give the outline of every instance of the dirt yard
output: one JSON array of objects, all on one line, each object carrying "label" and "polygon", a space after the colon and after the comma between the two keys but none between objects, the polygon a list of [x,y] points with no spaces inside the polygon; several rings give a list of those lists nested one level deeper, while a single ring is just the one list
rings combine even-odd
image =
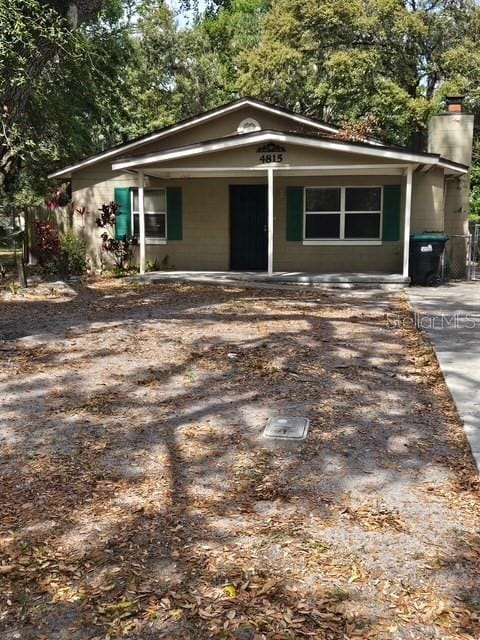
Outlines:
[{"label": "dirt yard", "polygon": [[[377,639],[478,639],[480,635],[480,502],[477,478],[464,437],[432,353],[409,323],[409,311],[402,296],[363,295],[171,285],[134,285],[112,280],[73,286],[76,292],[44,287],[25,296],[6,291],[0,294],[0,636],[1,640],[186,639],[278,640],[312,638],[320,640]],[[305,416],[311,419],[311,432],[304,446],[272,449],[260,436],[268,416]]]}]

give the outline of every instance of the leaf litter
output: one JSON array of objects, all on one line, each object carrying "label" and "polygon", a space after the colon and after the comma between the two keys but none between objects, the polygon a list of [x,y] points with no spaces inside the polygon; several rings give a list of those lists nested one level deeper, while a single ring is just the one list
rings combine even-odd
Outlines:
[{"label": "leaf litter", "polygon": [[[431,349],[408,323],[410,311],[403,297],[212,288],[180,284],[150,287],[100,280],[78,287],[76,296],[49,295],[2,299],[0,310],[3,330],[0,342],[2,424],[0,566],[0,635],[7,640],[149,638],[293,639],[413,638],[472,639],[480,635],[478,482],[462,430]],[[267,418],[279,414],[309,416],[313,427],[306,443],[294,449],[265,449],[260,435]]]}]

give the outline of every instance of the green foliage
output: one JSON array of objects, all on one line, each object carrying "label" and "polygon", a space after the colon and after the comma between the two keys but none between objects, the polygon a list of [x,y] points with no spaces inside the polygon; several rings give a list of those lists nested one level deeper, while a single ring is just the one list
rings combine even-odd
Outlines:
[{"label": "green foliage", "polygon": [[153,261],[148,260],[146,264],[145,271],[148,272],[152,272],[159,271],[161,267],[160,266],[160,262],[156,256]]},{"label": "green foliage", "polygon": [[429,115],[439,109],[442,98],[449,92],[468,92],[476,110],[480,72],[480,10],[473,0],[441,0],[434,2],[399,0],[295,0],[277,0],[265,17],[258,46],[240,55],[241,71],[238,83],[241,91],[329,120],[356,120],[368,114],[375,116],[379,123],[379,134],[388,142],[404,144],[413,143],[420,146]]},{"label": "green foliage", "polygon": [[137,39],[134,40],[131,61],[126,71],[127,83],[132,93],[124,102],[125,111],[130,113],[128,135],[134,135],[170,124],[178,120],[218,106],[237,96],[238,57],[242,52],[255,46],[258,41],[262,16],[268,4],[263,0],[241,0],[211,3],[203,15],[198,15],[191,26],[180,25],[175,13],[167,4],[146,0],[138,8],[139,18],[136,25]]},{"label": "green foliage", "polygon": [[[38,0],[1,0],[0,5],[0,90],[3,95],[8,87],[20,87],[30,82],[36,82],[37,78],[31,76],[31,61],[40,58],[41,48],[50,45],[57,47],[66,47],[68,43],[68,22],[51,6]],[[7,105],[8,108],[14,109],[16,105]]]},{"label": "green foliage", "polygon": [[[183,13],[180,17],[170,3],[154,0],[77,0],[87,18],[75,31],[67,18],[69,0],[0,0],[0,95],[8,108],[3,113],[3,150],[8,148],[17,202],[24,203],[40,198],[47,190],[46,174],[57,167],[224,103],[241,95],[250,95],[325,120],[350,123],[376,123],[372,133],[388,142],[424,148],[427,118],[439,110],[447,93],[468,93],[468,108],[480,117],[480,9],[474,0],[239,0],[177,1]],[[477,211],[480,187],[474,183],[471,211]],[[17,114],[13,105],[22,104],[27,93],[29,97]]]},{"label": "green foliage", "polygon": [[[0,103],[3,107],[3,133],[0,137],[0,190],[15,192],[16,200],[21,203],[39,199],[47,189],[46,174],[56,166],[77,157],[94,153],[102,147],[122,141],[122,104],[126,92],[121,83],[122,70],[130,56],[130,36],[123,22],[123,10],[121,0],[77,0],[79,16],[84,22],[75,31],[67,18],[70,2],[62,0],[49,2],[42,0],[0,0]],[[104,6],[104,12],[94,22],[86,20],[97,15],[100,6]]]},{"label": "green foliage", "polygon": [[480,220],[480,164],[476,164],[472,169],[471,174],[471,182],[470,205],[470,212],[469,216],[472,221],[476,221]]},{"label": "green foliage", "polygon": [[169,255],[165,255],[160,261],[156,256],[153,262],[147,260],[146,268],[146,272],[153,272],[158,271],[171,270],[175,267],[171,264]]},{"label": "green foliage", "polygon": [[84,275],[87,271],[87,267],[86,246],[84,241],[76,235],[70,231],[60,236],[60,244],[62,253],[65,257],[67,263],[69,275],[80,276]]},{"label": "green foliage", "polygon": [[9,283],[9,290],[12,295],[17,295],[19,292],[20,288],[16,282],[14,281],[13,281]]}]

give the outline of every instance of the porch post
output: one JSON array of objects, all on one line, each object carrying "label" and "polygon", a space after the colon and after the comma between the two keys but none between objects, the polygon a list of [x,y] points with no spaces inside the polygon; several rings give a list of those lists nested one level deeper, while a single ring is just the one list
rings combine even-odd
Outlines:
[{"label": "porch post", "polygon": [[139,234],[140,238],[139,255],[140,261],[139,259],[140,274],[145,274],[146,258],[145,231],[144,199],[144,173],[141,169],[138,173],[138,189],[139,211]]},{"label": "porch post", "polygon": [[411,166],[408,166],[406,173],[405,207],[404,216],[404,243],[403,266],[403,276],[408,278],[409,272],[409,249],[410,237],[411,219],[412,197],[412,188],[413,170]]},{"label": "porch post", "polygon": [[272,168],[268,168],[267,172],[268,180],[268,251],[268,275],[273,276],[273,260],[274,238],[274,191],[273,178],[274,174]]}]

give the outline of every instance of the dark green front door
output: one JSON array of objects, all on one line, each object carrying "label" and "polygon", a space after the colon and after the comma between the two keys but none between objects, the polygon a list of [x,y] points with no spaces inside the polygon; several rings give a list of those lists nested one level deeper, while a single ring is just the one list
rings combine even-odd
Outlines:
[{"label": "dark green front door", "polygon": [[267,255],[268,247],[267,220],[267,190],[265,185],[231,185],[230,190],[230,240],[231,252],[230,269],[235,270],[266,270],[268,259]]}]

